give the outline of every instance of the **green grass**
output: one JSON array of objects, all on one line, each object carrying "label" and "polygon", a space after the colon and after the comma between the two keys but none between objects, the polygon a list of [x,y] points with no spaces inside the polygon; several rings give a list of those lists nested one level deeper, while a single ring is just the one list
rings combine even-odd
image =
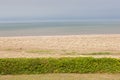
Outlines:
[{"label": "green grass", "polygon": [[113,53],[107,52],[99,52],[87,53],[82,54],[84,53],[80,53],[76,51],[73,51],[69,52],[71,51],[68,52],[66,51],[65,55],[111,55]]},{"label": "green grass", "polygon": [[14,51],[17,52],[15,51],[19,52],[23,51],[22,48],[14,49],[16,48],[5,48],[7,49],[3,49],[3,51]]},{"label": "green grass", "polygon": [[119,53],[105,52],[100,52],[86,53],[80,53],[79,51],[71,50],[54,50],[40,49],[35,49],[25,50],[21,48],[16,49],[8,48],[3,50],[4,51],[8,51],[19,52],[32,53],[45,54],[56,54],[69,55],[119,55]]},{"label": "green grass", "polygon": [[48,54],[54,52],[51,50],[28,50],[24,52],[31,53],[44,53]]},{"label": "green grass", "polygon": [[120,74],[41,74],[39,75],[0,75],[0,80],[120,80]]},{"label": "green grass", "polygon": [[90,53],[82,54],[83,55],[111,55],[113,53],[107,52],[92,52],[94,53]]},{"label": "green grass", "polygon": [[76,55],[80,53],[73,51],[71,52],[66,52],[65,55]]},{"label": "green grass", "polygon": [[95,53],[91,53],[91,55],[110,55],[112,53],[108,52],[99,52]]},{"label": "green grass", "polygon": [[80,57],[78,58],[6,58],[0,59],[0,74],[33,74],[50,73],[120,73],[120,59],[106,58],[98,58],[84,57]]},{"label": "green grass", "polygon": [[97,52],[89,53],[85,53],[83,54],[78,51],[74,51],[62,50],[28,50],[24,52],[31,53],[39,53],[43,54],[41,53],[46,54],[44,53],[49,54],[53,53],[51,54],[55,53],[53,54],[57,54],[60,53],[58,54],[69,55],[111,55],[113,53],[107,52]]}]

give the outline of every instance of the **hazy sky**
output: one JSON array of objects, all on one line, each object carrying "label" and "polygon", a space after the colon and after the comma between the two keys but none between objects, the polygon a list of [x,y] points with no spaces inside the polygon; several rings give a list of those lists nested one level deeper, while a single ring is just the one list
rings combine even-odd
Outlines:
[{"label": "hazy sky", "polygon": [[70,20],[75,19],[120,19],[120,0],[0,0],[0,20],[27,20],[38,19],[42,20],[51,19],[66,19]]}]

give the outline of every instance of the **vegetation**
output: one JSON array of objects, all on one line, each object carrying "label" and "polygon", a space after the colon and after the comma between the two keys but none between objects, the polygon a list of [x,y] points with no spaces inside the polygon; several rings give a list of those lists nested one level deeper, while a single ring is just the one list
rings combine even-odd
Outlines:
[{"label": "vegetation", "polygon": [[30,53],[47,53],[45,54],[53,53],[53,51],[51,50],[28,50],[25,52]]},{"label": "vegetation", "polygon": [[80,53],[73,51],[71,52],[66,52],[65,55],[78,55]]},{"label": "vegetation", "polygon": [[92,53],[91,55],[110,55],[112,53],[108,52],[100,52],[96,53]]},{"label": "vegetation", "polygon": [[45,49],[33,49],[27,50],[20,48],[15,49],[9,48],[1,50],[3,51],[7,51],[10,52],[8,51],[16,52],[20,52],[31,53],[44,54],[56,54],[69,55],[119,55],[120,53],[116,52],[118,53],[112,52],[97,52],[87,53],[89,52],[85,53],[80,53],[79,51],[71,50],[59,50]]},{"label": "vegetation", "polygon": [[56,54],[69,55],[116,55],[120,53],[105,52],[100,52],[86,53],[80,53],[79,51],[71,50],[57,50],[43,49],[35,49],[25,50],[21,48],[16,49],[8,48],[3,50],[4,51],[20,52],[31,53],[45,54]]},{"label": "vegetation", "polygon": [[97,58],[85,57],[87,58],[83,57],[78,57],[80,58],[6,58],[0,59],[0,74],[33,74],[50,73],[120,73],[120,59],[108,58]]},{"label": "vegetation", "polygon": [[94,53],[82,54],[83,55],[109,55],[113,53],[108,52],[94,52]]}]

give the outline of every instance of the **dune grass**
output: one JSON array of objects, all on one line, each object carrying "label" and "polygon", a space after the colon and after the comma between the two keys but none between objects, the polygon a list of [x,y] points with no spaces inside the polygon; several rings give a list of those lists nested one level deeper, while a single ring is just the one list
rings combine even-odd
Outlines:
[{"label": "dune grass", "polygon": [[92,52],[94,53],[90,53],[82,54],[83,55],[111,55],[113,53],[107,52]]},{"label": "dune grass", "polygon": [[55,52],[52,50],[27,50],[24,52],[31,53],[44,53],[49,54]]},{"label": "dune grass", "polygon": [[37,50],[28,50],[24,52],[31,53],[40,53],[38,54],[42,53],[51,54],[56,54],[69,55],[113,55],[113,53],[109,52],[100,52],[86,53],[81,53],[78,51],[76,51],[72,50],[74,51],[70,50],[72,51],[68,50],[39,50],[35,49]]},{"label": "dune grass", "polygon": [[50,49],[30,49],[26,50],[21,48],[16,49],[8,48],[6,49],[0,50],[3,51],[11,52],[9,51],[15,52],[19,52],[32,53],[45,54],[55,54],[68,55],[119,55],[120,53],[117,53],[113,52],[115,53],[111,52],[92,52],[88,53],[90,52],[84,53],[80,53],[79,51],[75,50],[56,50],[52,49],[54,50]]},{"label": "dune grass", "polygon": [[108,52],[99,52],[95,53],[91,53],[91,55],[110,55],[112,53]]},{"label": "dune grass", "polygon": [[67,58],[6,58],[0,59],[0,74],[33,74],[50,73],[120,73],[120,59],[108,58],[99,58],[85,57],[69,58],[71,57]]}]

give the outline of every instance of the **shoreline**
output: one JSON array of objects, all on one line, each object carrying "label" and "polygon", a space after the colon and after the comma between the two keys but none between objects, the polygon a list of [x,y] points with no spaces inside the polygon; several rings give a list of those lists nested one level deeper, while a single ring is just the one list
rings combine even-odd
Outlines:
[{"label": "shoreline", "polygon": [[63,37],[76,36],[120,36],[120,32],[119,34],[83,34],[75,35],[77,34],[73,35],[67,35],[69,34],[61,35],[32,35],[30,36],[31,35],[18,36],[0,36],[0,38],[10,38],[14,37],[12,38],[17,37]]}]

